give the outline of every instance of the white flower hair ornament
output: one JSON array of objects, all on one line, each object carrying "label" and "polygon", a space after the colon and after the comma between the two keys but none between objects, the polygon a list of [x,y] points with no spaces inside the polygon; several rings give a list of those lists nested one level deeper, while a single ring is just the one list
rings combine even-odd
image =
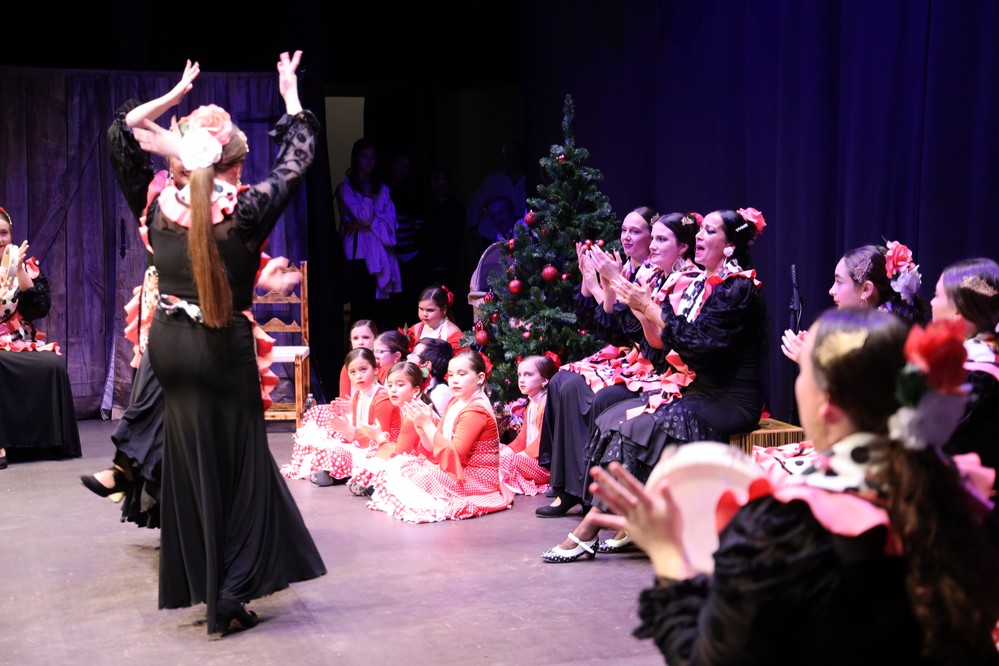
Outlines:
[{"label": "white flower hair ornament", "polygon": [[200,168],[206,168],[214,165],[221,159],[223,145],[206,129],[199,128],[190,130],[182,135],[179,148],[179,157],[185,169],[191,171]]},{"label": "white flower hair ornament", "polygon": [[186,170],[211,167],[221,159],[222,147],[229,142],[233,129],[231,118],[228,112],[213,104],[199,107],[179,122],[178,128],[182,136],[179,151],[179,156]]}]

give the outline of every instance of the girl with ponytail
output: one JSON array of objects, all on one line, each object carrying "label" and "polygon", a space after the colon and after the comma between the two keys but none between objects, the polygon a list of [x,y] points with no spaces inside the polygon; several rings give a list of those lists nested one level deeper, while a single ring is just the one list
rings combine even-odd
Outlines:
[{"label": "girl with ponytail", "polygon": [[255,627],[258,618],[244,603],[326,573],[324,564],[270,453],[265,425],[253,325],[242,312],[250,307],[264,242],[302,182],[314,158],[318,120],[299,103],[296,72],[302,52],[282,53],[277,64],[279,90],[287,110],[271,134],[279,144],[276,160],[264,181],[244,188],[240,181],[248,142],[225,110],[215,105],[201,106],[165,130],[154,121],[183,100],[201,71],[198,63],[188,62],[180,82],[166,95],[145,103],[125,104],[115,126],[126,125],[124,138],[135,150],[113,152],[117,179],[133,210],[141,210],[152,170],[150,152],[161,156],[190,178],[185,187],[174,181],[148,203],[139,225],[148,250],[155,255],[160,300],[152,322],[146,354],[163,391],[164,415],[161,505],[160,608],[176,608],[206,602],[208,633]]}]

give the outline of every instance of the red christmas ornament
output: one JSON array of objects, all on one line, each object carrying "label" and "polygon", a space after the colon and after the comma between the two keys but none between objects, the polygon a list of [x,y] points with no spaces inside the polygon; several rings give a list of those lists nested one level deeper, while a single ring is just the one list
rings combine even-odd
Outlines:
[{"label": "red christmas ornament", "polygon": [[491,321],[495,323],[499,318],[499,312],[495,312],[490,315],[490,317]]},{"label": "red christmas ornament", "polygon": [[507,244],[510,251],[513,251],[514,249],[515,240],[514,239],[510,239]]},{"label": "red christmas ornament", "polygon": [[567,273],[562,273],[561,278],[562,281],[568,281],[570,278],[570,274],[566,272]]},{"label": "red christmas ornament", "polygon": [[548,282],[554,281],[558,276],[558,272],[556,268],[551,265],[546,265],[542,270],[541,275],[543,279]]},{"label": "red christmas ornament", "polygon": [[483,297],[483,301],[486,302],[492,302],[495,298],[495,294],[490,289]]},{"label": "red christmas ornament", "polygon": [[578,332],[580,336],[584,336],[587,334],[587,330],[585,329],[579,329]]},{"label": "red christmas ornament", "polygon": [[513,294],[519,294],[522,288],[522,284],[520,280],[516,279],[510,281],[508,287],[509,291]]},{"label": "red christmas ornament", "polygon": [[603,248],[602,247],[604,246],[605,242],[603,239],[598,239],[595,243],[597,247]]},{"label": "red christmas ornament", "polygon": [[489,335],[487,331],[483,330],[478,330],[475,334],[475,342],[481,346],[485,346],[489,341]]},{"label": "red christmas ornament", "polygon": [[589,239],[588,239],[583,242],[583,244],[586,249],[590,249],[593,245],[593,241]]},{"label": "red christmas ornament", "polygon": [[541,219],[540,215],[539,215],[534,211],[528,211],[524,218],[527,225],[532,227],[536,225]]},{"label": "red christmas ornament", "polygon": [[509,264],[507,268],[508,271],[511,272],[515,271],[516,266],[514,265],[516,264]]},{"label": "red christmas ornament", "polygon": [[567,157],[563,154],[559,154],[556,159],[559,164],[564,163]]},{"label": "red christmas ornament", "polygon": [[530,331],[525,330],[522,334],[523,339],[528,340],[530,339]]},{"label": "red christmas ornament", "polygon": [[475,322],[474,326],[474,330],[479,331],[483,330],[484,326],[483,322],[480,320]]}]

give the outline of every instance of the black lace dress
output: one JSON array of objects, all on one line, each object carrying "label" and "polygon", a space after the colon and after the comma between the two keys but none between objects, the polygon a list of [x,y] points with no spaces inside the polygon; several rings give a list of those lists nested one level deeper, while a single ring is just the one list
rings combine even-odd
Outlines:
[{"label": "black lace dress", "polygon": [[[763,408],[762,368],[765,352],[765,311],[756,285],[752,279],[739,275],[731,275],[712,289],[693,321],[677,315],[668,306],[662,309],[665,326],[662,335],[664,350],[674,349],[697,376],[682,392],[682,397],[660,406],[652,413],[645,412],[628,419],[627,412],[648,403],[648,395],[617,403],[597,416],[586,449],[589,466],[604,465],[616,460],[644,483],[667,445],[707,440],[725,442],[730,435],[750,429],[758,423]],[[586,500],[592,499],[587,487]],[[688,289],[698,288],[695,281]]]},{"label": "black lace dress", "polygon": [[[306,110],[293,117],[285,115],[271,133],[281,147],[267,179],[241,192],[233,213],[214,226],[214,235],[233,290],[233,314],[227,327],[210,330],[182,312],[169,315],[159,309],[154,316],[146,355],[163,390],[165,448],[162,461],[160,582],[159,606],[166,609],[207,602],[208,632],[216,631],[216,603],[220,600],[243,602],[283,589],[291,583],[324,575],[326,568],[268,448],[252,325],[241,312],[249,308],[262,246],[313,160],[318,121]],[[147,212],[148,235],[159,274],[159,292],[197,305],[198,298],[187,253],[187,229],[166,218],[153,200]],[[130,200],[145,188],[128,191],[129,179],[120,179]],[[115,165],[127,170],[129,163]]]}]

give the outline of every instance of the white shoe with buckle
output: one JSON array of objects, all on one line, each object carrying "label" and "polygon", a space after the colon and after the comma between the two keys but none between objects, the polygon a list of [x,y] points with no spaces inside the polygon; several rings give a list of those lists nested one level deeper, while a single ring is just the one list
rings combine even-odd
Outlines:
[{"label": "white shoe with buckle", "polygon": [[569,551],[557,546],[543,553],[542,557],[546,562],[555,563],[565,563],[575,561],[585,556],[589,559],[593,559],[596,554],[596,545],[598,541],[599,535],[595,536],[592,540],[586,541],[581,540],[573,534],[569,532],[568,537],[578,545]]}]

